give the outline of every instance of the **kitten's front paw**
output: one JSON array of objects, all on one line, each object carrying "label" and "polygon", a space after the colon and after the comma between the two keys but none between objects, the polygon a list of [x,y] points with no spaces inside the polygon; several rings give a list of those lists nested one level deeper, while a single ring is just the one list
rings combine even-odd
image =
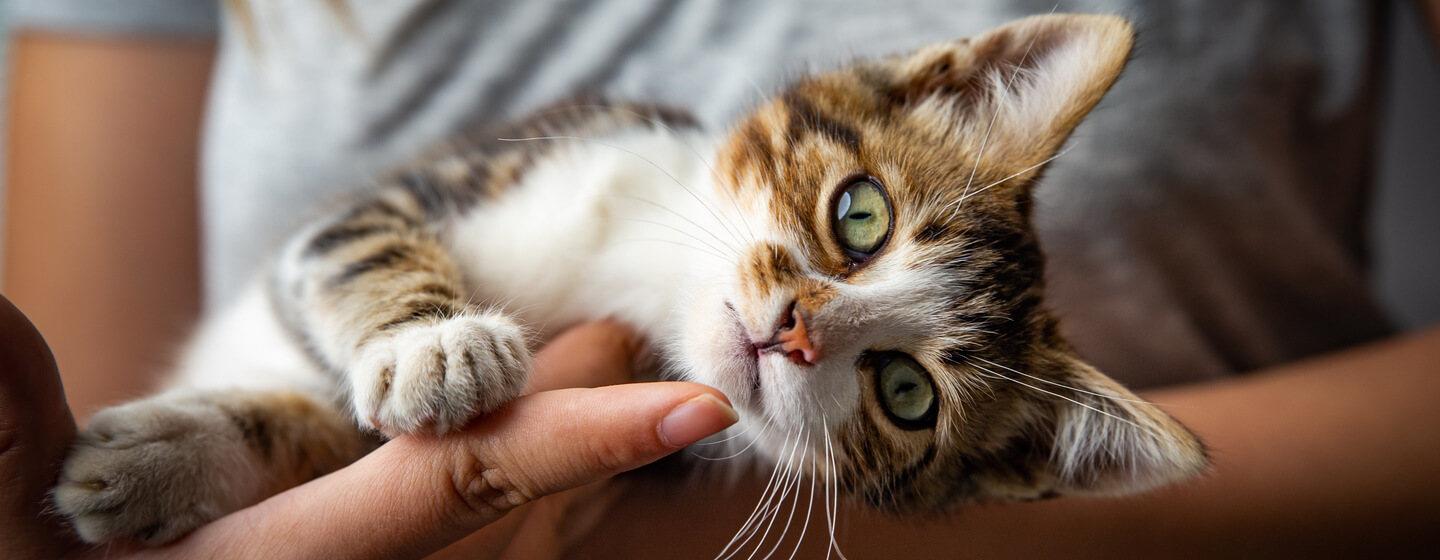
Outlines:
[{"label": "kitten's front paw", "polygon": [[445,433],[464,426],[471,419],[494,409],[518,396],[528,381],[530,357],[521,328],[503,315],[487,314],[480,316],[461,316],[433,324],[408,326],[386,338],[373,341],[366,345],[352,375],[353,403],[358,420],[391,436],[417,432]]},{"label": "kitten's front paw", "polygon": [[57,511],[68,518],[82,538],[94,544],[124,537],[150,545],[163,544],[244,505],[257,483],[257,467],[251,463],[238,430],[218,409],[200,402],[155,398],[104,410],[92,417],[89,429],[81,434],[65,461],[60,482],[52,494]]}]

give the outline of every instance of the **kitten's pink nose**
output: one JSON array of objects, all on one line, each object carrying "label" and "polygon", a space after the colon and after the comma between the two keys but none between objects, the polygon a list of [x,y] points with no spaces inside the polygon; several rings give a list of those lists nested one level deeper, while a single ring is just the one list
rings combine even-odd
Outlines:
[{"label": "kitten's pink nose", "polygon": [[821,355],[818,349],[813,345],[806,327],[804,314],[793,302],[788,306],[786,320],[781,324],[772,340],[763,350],[783,352],[790,361],[798,365],[813,365],[821,359]]}]

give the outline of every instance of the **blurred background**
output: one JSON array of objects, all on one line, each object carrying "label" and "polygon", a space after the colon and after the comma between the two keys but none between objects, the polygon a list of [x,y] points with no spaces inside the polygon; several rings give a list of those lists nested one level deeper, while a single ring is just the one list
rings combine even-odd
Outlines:
[{"label": "blurred background", "polygon": [[1434,42],[1428,38],[1414,3],[1402,2],[1394,12],[1389,48],[1391,64],[1385,82],[1379,163],[1376,175],[1378,198],[1372,224],[1376,253],[1375,284],[1389,311],[1402,326],[1412,329],[1435,323],[1440,317],[1440,214],[1440,176],[1437,172],[1437,160],[1440,156],[1440,67]]}]

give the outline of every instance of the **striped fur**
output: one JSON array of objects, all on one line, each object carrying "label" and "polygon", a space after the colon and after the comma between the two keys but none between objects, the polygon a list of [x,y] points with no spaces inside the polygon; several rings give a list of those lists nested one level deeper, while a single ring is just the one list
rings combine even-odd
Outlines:
[{"label": "striped fur", "polygon": [[[91,541],[134,535],[160,542],[285,486],[324,472],[364,452],[364,433],[448,432],[510,400],[525,387],[531,350],[565,325],[604,317],[625,321],[649,336],[669,376],[710,384],[725,392],[743,413],[731,443],[783,468],[801,470],[890,512],[935,510],[976,499],[1036,499],[1065,494],[1124,494],[1192,476],[1206,465],[1201,443],[1175,421],[1085,364],[1069,348],[1043,303],[1043,256],[1030,221],[1031,189],[1072,130],[1116,79],[1130,50],[1131,28],[1117,17],[1051,16],[1023,20],[976,37],[801,78],[721,135],[709,135],[678,113],[653,107],[585,102],[558,106],[503,130],[456,137],[382,179],[373,191],[298,233],[277,258],[266,281],[233,310],[210,321],[187,353],[173,391],[106,412],[118,422],[215,433],[204,451],[227,460],[225,485],[202,473],[155,469],[154,487],[179,486],[185,497],[203,496],[203,511],[174,516],[174,493],[114,498],[95,488],[123,468],[145,469],[107,451],[95,432],[70,460],[56,502]],[[861,179],[883,190],[893,229],[873,253],[861,256],[841,245],[831,218],[839,192]],[[877,369],[893,355],[909,356],[929,373],[938,400],[934,422],[902,423],[881,404]],[[177,461],[201,452],[194,446],[170,454]]]},{"label": "striped fur", "polygon": [[[721,152],[717,168],[735,197],[761,206],[785,242],[761,245],[735,276],[743,294],[788,294],[779,298],[752,297],[736,312],[753,325],[776,313],[776,300],[800,302],[814,314],[808,323],[850,350],[834,371],[783,371],[776,383],[788,383],[787,376],[843,376],[848,364],[859,364],[857,390],[830,389],[834,397],[859,396],[855,410],[821,403],[786,411],[795,421],[767,446],[782,450],[787,437],[819,428],[815,419],[831,415],[842,458],[832,474],[843,488],[886,510],[930,510],[968,499],[1033,499],[1064,494],[1112,494],[1138,491],[1194,474],[1206,464],[1202,447],[1182,426],[1085,364],[1070,351],[1043,305],[1043,257],[1030,221],[1031,191],[1045,165],[1118,74],[1129,51],[1130,28],[1116,19],[1056,17],[1025,20],[972,39],[926,48],[912,55],[857,65],[839,72],[804,78],[740,123]],[[881,350],[903,350],[927,367],[943,397],[935,429],[917,432],[894,427],[870,390],[876,372],[866,366],[866,356]],[[873,257],[857,262],[830,238],[828,197],[858,174],[883,184],[894,205],[895,233]],[[810,441],[810,456],[820,456],[822,442]]]}]

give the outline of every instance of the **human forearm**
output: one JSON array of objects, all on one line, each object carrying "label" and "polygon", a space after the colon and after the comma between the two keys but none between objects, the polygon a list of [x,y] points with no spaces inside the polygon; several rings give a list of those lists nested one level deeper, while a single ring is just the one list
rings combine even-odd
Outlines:
[{"label": "human forearm", "polygon": [[61,367],[72,407],[82,419],[101,404],[142,391],[147,373],[157,371],[199,310],[196,212],[197,138],[213,45],[203,40],[146,40],[21,32],[12,43],[12,87],[9,95],[4,293],[25,309],[45,333]]},{"label": "human forearm", "polygon": [[[1228,382],[1175,389],[1147,395],[1208,440],[1214,460],[1213,472],[1196,481],[1134,498],[1103,500],[1062,499],[1037,503],[973,506],[953,515],[926,521],[885,518],[854,507],[842,513],[836,536],[848,558],[1015,557],[1273,557],[1355,556],[1435,544],[1424,540],[1440,499],[1440,395],[1440,328],[1410,338],[1319,358]],[[610,517],[581,549],[586,557],[663,557],[684,541],[699,553],[715,554],[740,526],[759,494],[753,485],[732,491],[719,484],[696,493],[688,481],[636,480],[633,493],[620,506],[626,515]],[[822,557],[826,538],[822,511],[816,510],[802,549]],[[806,511],[803,492],[791,541]]]}]

